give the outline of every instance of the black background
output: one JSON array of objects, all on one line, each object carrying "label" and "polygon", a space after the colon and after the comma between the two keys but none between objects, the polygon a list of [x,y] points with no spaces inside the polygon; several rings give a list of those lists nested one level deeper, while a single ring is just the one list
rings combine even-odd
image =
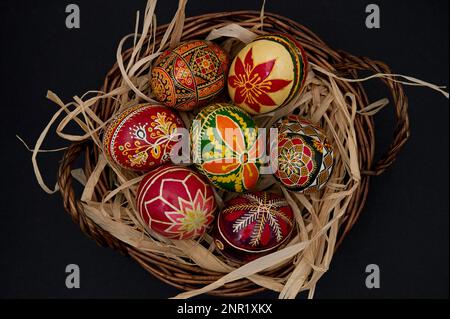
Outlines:
[{"label": "black background", "polygon": [[[104,75],[114,62],[117,44],[123,35],[133,32],[136,11],[145,9],[145,1],[73,0],[81,8],[81,30],[70,30],[65,27],[65,8],[69,1],[7,1],[0,1],[0,94],[0,136],[1,140],[0,173],[0,298],[166,298],[176,295],[178,291],[156,280],[130,259],[109,249],[101,248],[82,234],[64,211],[59,194],[48,196],[36,185],[30,160],[31,155],[16,138],[17,133],[32,145],[57,108],[44,98],[49,88],[66,101],[75,95],[100,87]],[[372,180],[368,202],[359,221],[335,256],[330,269],[318,284],[315,298],[393,298],[448,297],[449,130],[448,101],[442,96],[425,88],[407,88],[412,130],[411,139],[390,171]],[[448,1],[376,1],[381,10],[381,30],[370,30],[365,27],[365,8],[369,1],[351,1],[317,0],[311,1],[267,0],[266,10],[285,15],[311,28],[331,46],[387,62],[395,72],[406,74],[438,84],[448,85],[449,55],[448,26]],[[259,10],[262,1],[219,0],[190,0],[187,10],[188,16],[210,12],[248,9]],[[392,108],[377,116],[377,137],[380,151],[389,144],[392,132]],[[46,180],[50,185],[55,182],[56,166],[61,154],[44,154],[39,157]],[[72,262],[81,267],[81,288],[70,290],[65,287],[65,266]],[[372,263],[379,264],[381,271],[381,288],[370,290],[365,287],[365,266]],[[159,1],[157,9],[158,23],[168,22],[176,10],[177,0]],[[369,92],[373,100],[386,96],[386,91],[374,81]],[[65,145],[63,141],[50,136],[45,144],[48,149]],[[265,293],[258,297],[277,297],[272,293]]]}]

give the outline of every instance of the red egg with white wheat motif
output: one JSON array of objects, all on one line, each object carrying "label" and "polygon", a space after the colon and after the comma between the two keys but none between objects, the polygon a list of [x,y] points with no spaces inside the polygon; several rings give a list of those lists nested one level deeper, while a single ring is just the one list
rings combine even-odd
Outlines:
[{"label": "red egg with white wheat motif", "polygon": [[178,240],[194,238],[203,235],[213,220],[217,207],[212,187],[204,180],[202,176],[187,167],[177,166],[170,164],[166,164],[148,173],[140,183],[137,193],[137,208],[143,220],[148,228],[165,237]]},{"label": "red egg with white wheat motif", "polygon": [[105,152],[110,159],[123,168],[136,171],[148,171],[161,165],[169,161],[172,148],[180,139],[180,129],[185,127],[183,122],[176,111],[161,105],[148,105],[137,105],[125,110],[115,117],[105,132],[103,142]]},{"label": "red egg with white wheat motif", "polygon": [[225,256],[239,262],[248,262],[275,251],[287,241],[293,231],[294,225],[293,211],[284,197],[274,193],[264,192],[257,192],[253,193],[248,193],[237,197],[226,202],[224,208],[218,216],[216,226],[214,237],[216,248]]}]

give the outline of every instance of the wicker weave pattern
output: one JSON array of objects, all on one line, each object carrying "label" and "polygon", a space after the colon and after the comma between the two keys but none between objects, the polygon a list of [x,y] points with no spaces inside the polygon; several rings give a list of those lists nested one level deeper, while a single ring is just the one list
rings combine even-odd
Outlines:
[{"label": "wicker weave pattern", "polygon": [[[80,227],[82,231],[101,245],[110,247],[130,256],[148,271],[161,280],[180,289],[187,290],[197,289],[220,279],[224,275],[193,266],[184,265],[157,255],[141,251],[122,242],[97,226],[85,215],[73,188],[73,180],[71,175],[72,165],[80,156],[84,157],[86,177],[90,175],[95,166],[100,150],[90,142],[75,143],[67,150],[60,165],[58,181],[66,210]],[[409,137],[409,123],[407,109],[407,99],[400,84],[384,80],[391,94],[395,115],[395,127],[393,141],[391,145],[378,162],[374,162],[375,133],[373,119],[369,116],[357,115],[355,126],[359,147],[360,168],[363,173],[362,180],[350,204],[340,229],[338,246],[355,223],[363,209],[368,193],[370,176],[382,174],[395,160],[398,153]],[[358,71],[364,70],[376,73],[390,73],[389,69],[384,63],[354,56],[343,51],[335,51],[330,48],[312,32],[300,24],[279,15],[265,13],[264,33],[283,32],[293,35],[300,40],[308,54],[310,61],[329,71],[345,77],[356,77]],[[208,14],[186,19],[182,40],[205,38],[211,30],[233,23],[237,23],[246,28],[250,28],[259,23],[260,12],[243,11],[237,12]],[[237,297],[249,295],[265,290],[246,279],[242,279],[225,285],[210,294]],[[368,105],[368,98],[361,84],[336,81],[343,91],[350,92],[356,96],[358,106]],[[109,92],[120,84],[121,74],[116,64],[106,76],[102,91]],[[95,109],[101,119],[108,119],[113,112],[111,99],[106,99],[99,102]],[[104,172],[96,188],[96,197],[101,198],[110,188]],[[287,265],[264,274],[269,276],[282,277],[292,271],[294,265]],[[162,26],[157,29],[156,38],[160,40],[167,26]],[[125,62],[129,58],[130,50],[124,53]],[[242,22],[250,20],[255,22]]]}]

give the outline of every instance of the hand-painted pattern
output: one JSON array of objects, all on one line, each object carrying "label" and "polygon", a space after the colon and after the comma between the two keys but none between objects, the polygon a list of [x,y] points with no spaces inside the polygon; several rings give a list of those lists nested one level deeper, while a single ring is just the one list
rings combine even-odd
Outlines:
[{"label": "hand-painted pattern", "polygon": [[278,147],[278,169],[275,176],[285,187],[293,191],[310,193],[321,189],[327,182],[331,174],[334,161],[334,155],[332,146],[328,141],[322,129],[316,126],[307,120],[303,119],[296,115],[290,115],[279,122],[276,126],[279,130]]},{"label": "hand-painted pattern", "polygon": [[216,186],[220,189],[237,192],[243,192],[252,189],[256,184],[259,178],[259,155],[260,142],[258,139],[258,132],[255,122],[244,112],[240,109],[232,105],[226,104],[215,104],[204,109],[197,115],[196,120],[191,128],[191,134],[192,148],[194,160],[199,170]]},{"label": "hand-painted pattern", "polygon": [[220,93],[224,87],[229,65],[229,59],[227,53],[217,45],[211,42],[199,40],[185,42],[172,50],[167,51],[158,58],[152,70],[150,84],[156,100],[165,105],[181,110],[191,110],[195,107],[205,105]]},{"label": "hand-painted pattern", "polygon": [[269,112],[292,101],[294,97],[300,93],[304,86],[307,75],[308,61],[305,52],[299,43],[294,39],[287,35],[265,35],[257,38],[242,49],[234,59],[230,69],[228,80],[228,89],[230,96],[235,104],[252,114],[259,114]]},{"label": "hand-painted pattern", "polygon": [[274,250],[282,244],[288,238],[292,231],[294,223],[293,218],[293,213],[286,200],[282,197],[273,193],[261,192],[255,193],[248,193],[233,199],[226,203],[224,209],[219,215],[217,225],[218,229],[217,234],[215,239],[216,245],[225,254],[234,259],[249,260],[259,257]]},{"label": "hand-painted pattern", "polygon": [[179,139],[179,134],[178,129],[184,127],[183,122],[175,112],[163,106],[153,105],[139,105],[126,110],[121,113],[106,130],[104,138],[104,147],[106,152],[112,160],[125,168],[140,171],[147,171],[153,168],[169,161],[170,157],[170,152],[173,146]]},{"label": "hand-painted pattern", "polygon": [[282,135],[279,141],[279,154],[278,161],[279,169],[278,176],[281,180],[283,184],[290,186],[298,186],[303,187],[309,184],[317,168],[316,160],[314,157],[315,150],[311,148],[305,140],[305,139],[300,136],[294,136]]},{"label": "hand-painted pattern", "polygon": [[180,239],[186,239],[198,237],[205,233],[206,229],[212,222],[214,218],[214,213],[217,208],[213,191],[210,185],[204,182],[200,175],[187,168],[167,164],[149,173],[141,182],[137,194],[137,207],[143,219],[150,229],[167,238]]},{"label": "hand-painted pattern", "polygon": [[275,79],[269,80],[268,77],[271,73],[277,60],[273,59],[255,66],[253,60],[253,50],[251,47],[245,57],[244,62],[237,56],[234,67],[235,75],[230,76],[228,80],[229,85],[237,91],[235,91],[234,102],[238,105],[244,103],[247,105],[257,113],[261,112],[261,105],[272,106],[276,106],[276,104],[268,93],[276,92],[281,90],[292,82],[292,80]]}]

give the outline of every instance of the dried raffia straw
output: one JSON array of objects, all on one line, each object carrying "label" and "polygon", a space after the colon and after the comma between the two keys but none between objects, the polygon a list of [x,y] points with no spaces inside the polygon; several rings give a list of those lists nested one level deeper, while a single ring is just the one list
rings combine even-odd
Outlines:
[{"label": "dried raffia straw", "polygon": [[[443,90],[447,87],[445,86],[440,86],[433,84],[427,82],[413,77],[400,74],[396,74],[388,73],[390,74],[382,73],[378,73],[364,78],[354,79],[340,77],[333,73],[328,71],[320,66],[313,64],[314,69],[335,79],[337,79],[351,83],[356,82],[364,82],[373,79],[382,78],[387,79],[392,82],[399,83],[404,85],[413,86],[427,87],[440,93],[448,99],[449,97],[449,93]],[[402,78],[406,80],[397,80],[397,78]]]},{"label": "dried raffia straw", "polygon": [[[329,268],[334,252],[356,221],[364,205],[368,192],[369,176],[380,174],[393,163],[402,146],[409,137],[409,123],[406,98],[401,84],[429,87],[449,97],[442,88],[410,77],[392,74],[387,66],[382,63],[332,50],[312,32],[294,21],[265,11],[255,12],[246,11],[208,14],[185,19],[184,13],[187,1],[180,0],[178,9],[170,24],[157,27],[155,12],[157,0],[148,0],[143,19],[138,13],[135,32],[123,38],[118,45],[117,62],[107,75],[103,88],[99,91],[92,91],[65,104],[51,91],[48,96],[59,108],[38,139],[32,157],[35,174],[40,186],[49,194],[60,189],[66,209],[83,231],[100,244],[114,248],[130,256],[160,280],[186,291],[174,298],[187,298],[204,293],[237,297],[250,295],[266,289],[278,292],[280,298],[294,298],[303,290],[312,299],[318,281]],[[288,32],[300,41],[307,51],[311,66],[305,89],[289,104],[268,114],[254,117],[260,126],[269,127],[282,116],[295,112],[323,126],[335,149],[336,163],[327,187],[318,194],[300,194],[292,193],[281,187],[272,176],[263,176],[257,188],[283,193],[295,212],[296,231],[286,246],[278,251],[244,265],[237,265],[216,253],[210,235],[195,240],[179,241],[162,238],[146,227],[136,210],[135,202],[136,188],[142,176],[118,168],[102,153],[101,132],[116,113],[137,103],[154,102],[150,91],[148,78],[152,63],[164,50],[185,40],[205,38],[219,42],[232,54],[259,34]],[[52,189],[45,184],[37,162],[37,156],[50,129],[57,122],[56,134],[72,143],[66,151],[60,166],[57,188]],[[389,105],[395,109],[396,130],[393,143],[377,163],[373,160],[375,136],[372,116]],[[370,103],[361,83],[374,78],[381,79],[391,91],[391,104],[385,97]],[[73,178],[81,182],[84,189],[80,200],[74,195]],[[64,133],[69,123],[74,123],[82,130],[79,135]],[[223,201],[236,195],[217,191],[216,196],[220,207]],[[194,115],[189,112],[180,112],[188,128]],[[81,169],[71,167],[82,154],[86,165]],[[357,74],[362,69],[375,74],[359,80]],[[129,49],[125,49],[129,40],[133,40]]]}]

